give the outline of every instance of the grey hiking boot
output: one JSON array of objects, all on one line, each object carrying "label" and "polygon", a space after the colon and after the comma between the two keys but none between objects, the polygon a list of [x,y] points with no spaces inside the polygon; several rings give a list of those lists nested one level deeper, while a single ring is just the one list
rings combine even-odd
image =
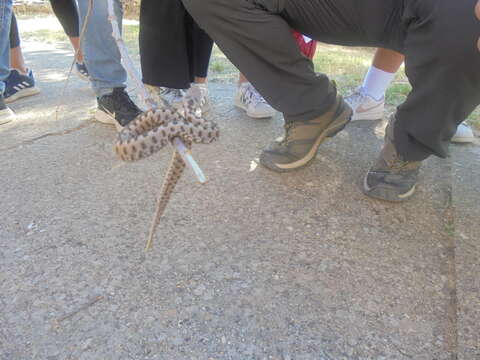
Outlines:
[{"label": "grey hiking boot", "polygon": [[401,202],[410,198],[414,193],[416,188],[418,173],[421,166],[421,161],[406,161],[402,159],[401,155],[397,153],[394,143],[393,128],[394,130],[395,115],[393,115],[386,129],[384,146],[376,163],[367,173],[364,179],[363,190],[364,194],[371,197],[383,200],[395,202]]},{"label": "grey hiking boot", "polygon": [[295,170],[307,166],[315,158],[319,146],[328,138],[332,137],[342,130],[351,119],[352,114],[352,110],[339,94],[335,103],[325,114],[311,120],[305,121],[297,121],[285,124],[285,137],[276,140],[265,148],[260,157],[260,163],[264,166],[276,172],[286,172]]}]

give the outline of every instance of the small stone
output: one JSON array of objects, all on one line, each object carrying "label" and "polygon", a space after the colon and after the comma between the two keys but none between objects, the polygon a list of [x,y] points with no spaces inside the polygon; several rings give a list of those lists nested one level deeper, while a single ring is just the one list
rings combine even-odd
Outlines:
[{"label": "small stone", "polygon": [[193,292],[196,296],[201,296],[204,292],[206,289],[206,287],[202,284],[198,286]]},{"label": "small stone", "polygon": [[86,350],[90,347],[93,340],[92,338],[89,338],[87,339],[83,342],[81,346],[82,350]]},{"label": "small stone", "polygon": [[183,338],[179,336],[175,337],[171,339],[171,343],[176,346],[179,346],[183,344],[184,342]]},{"label": "small stone", "polygon": [[213,299],[214,297],[214,291],[212,290],[207,290],[203,296],[203,299],[208,301]]},{"label": "small stone", "polygon": [[222,336],[221,339],[222,344],[226,344],[227,341],[225,336]]}]

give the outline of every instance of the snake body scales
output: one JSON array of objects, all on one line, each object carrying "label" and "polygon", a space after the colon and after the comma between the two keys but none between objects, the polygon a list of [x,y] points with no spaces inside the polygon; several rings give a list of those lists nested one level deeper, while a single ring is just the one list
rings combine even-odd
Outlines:
[{"label": "snake body scales", "polygon": [[[172,107],[165,104],[161,108],[149,110],[141,114],[119,132],[115,150],[120,159],[127,161],[136,161],[147,157],[159,151],[178,136],[190,150],[193,143],[200,143],[207,144],[219,138],[219,130],[216,124],[197,115],[195,111],[195,101],[190,98],[185,98],[183,106],[183,115]],[[182,174],[186,165],[181,156],[176,150],[173,155],[158,198],[154,218],[151,225],[146,248],[151,248],[155,231],[171,197],[172,193]]]}]

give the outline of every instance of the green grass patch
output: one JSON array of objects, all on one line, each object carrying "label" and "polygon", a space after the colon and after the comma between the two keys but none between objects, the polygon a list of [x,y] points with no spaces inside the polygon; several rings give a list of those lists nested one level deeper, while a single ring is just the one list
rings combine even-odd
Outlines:
[{"label": "green grass patch", "polygon": [[21,38],[24,40],[36,41],[45,43],[54,44],[68,42],[69,40],[66,34],[62,31],[54,31],[46,29],[41,29],[33,32],[27,31],[21,31]]}]

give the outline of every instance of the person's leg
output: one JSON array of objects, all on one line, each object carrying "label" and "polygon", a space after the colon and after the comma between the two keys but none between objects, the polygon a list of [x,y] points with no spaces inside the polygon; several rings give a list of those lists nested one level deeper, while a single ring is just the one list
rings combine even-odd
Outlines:
[{"label": "person's leg", "polygon": [[183,3],[198,23],[203,27],[226,54],[236,67],[240,69],[258,90],[263,94],[269,103],[284,113],[286,121],[305,120],[313,118],[324,113],[331,107],[335,100],[336,91],[329,89],[329,79],[325,76],[315,76],[312,62],[301,54],[295,41],[291,35],[291,27],[280,14],[282,9],[275,9],[277,1],[271,1],[263,7],[256,5],[254,1],[238,0],[210,0],[206,1],[192,0],[184,0]]},{"label": "person's leg", "polygon": [[394,78],[397,71],[398,71],[404,60],[404,56],[396,51],[379,48],[375,53],[372,64],[365,77],[361,89],[364,94],[378,101],[383,99],[387,88],[389,87]]},{"label": "person's leg", "polygon": [[208,69],[212,52],[213,45],[213,41],[204,30],[201,29],[196,22],[195,23],[192,18],[192,30],[193,60],[194,58],[193,67],[193,73],[194,77],[192,82],[197,83],[206,83],[208,73]]},{"label": "person's leg", "polygon": [[21,98],[37,94],[41,91],[35,86],[35,81],[33,71],[27,68],[25,62],[20,44],[20,39],[16,17],[12,12],[12,17],[10,29],[10,73],[5,83],[4,99],[5,103],[11,103]]},{"label": "person's leg", "polygon": [[[264,119],[273,117],[275,115],[276,111],[250,83],[243,73],[239,72],[239,76],[237,90],[235,94],[234,101],[235,106],[245,111],[248,116],[252,118]],[[304,36],[296,31],[292,31],[292,34],[296,41],[301,52],[310,59],[313,59],[316,50],[317,42],[313,40],[306,41]]]},{"label": "person's leg", "polygon": [[77,7],[74,0],[50,0],[51,5],[53,11],[57,18],[60,22],[67,36],[71,38],[79,38],[79,16],[78,12]]},{"label": "person's leg", "polygon": [[477,0],[467,0],[460,2],[451,2],[447,0],[424,0],[424,6],[412,15],[415,26],[410,26],[405,43],[405,63],[406,73],[412,85],[412,90],[405,103],[399,106],[397,113],[398,121],[395,131],[399,152],[408,160],[417,161],[426,159],[429,155],[447,156],[449,142],[459,124],[464,121],[480,102],[480,54],[475,46],[480,32],[480,22],[474,17],[474,8]]},{"label": "person's leg", "polygon": [[413,195],[421,162],[433,154],[443,158],[448,155],[448,145],[457,127],[480,103],[480,75],[478,68],[480,61],[480,54],[475,46],[480,32],[480,22],[474,17],[474,6],[478,0],[468,0],[461,2],[452,2],[448,0],[423,0],[420,8],[417,3],[409,3],[405,10],[403,19],[409,24],[405,38],[406,72],[412,86],[412,90],[404,104],[400,105],[386,129],[385,144],[378,161],[367,174],[364,181],[364,193],[370,196],[390,201],[403,201]]},{"label": "person's leg", "polygon": [[[376,49],[372,63],[372,67],[383,71],[391,74],[395,74],[397,72],[404,61],[405,58],[404,55],[396,51],[391,50],[382,48]],[[366,81],[364,81],[364,84],[367,85]]]},{"label": "person's leg", "polygon": [[152,96],[159,103],[166,101],[175,107],[181,109],[185,92],[190,86],[191,79],[190,70],[190,62],[191,56],[189,52],[190,42],[190,36],[186,25],[188,17],[183,4],[178,0],[141,0],[139,40],[142,80]]},{"label": "person's leg", "polygon": [[84,61],[83,52],[80,45],[80,40],[79,36],[80,32],[79,25],[79,16],[75,0],[50,0],[53,11],[60,22],[67,36],[68,36],[75,53],[75,71],[80,78],[89,81],[89,73]]},{"label": "person's leg", "polygon": [[187,14],[180,0],[141,0],[139,40],[142,79],[145,84],[154,86],[178,89],[188,89],[190,86],[189,61],[187,46],[187,29],[185,24]]},{"label": "person's leg", "polygon": [[[98,121],[115,125],[119,130],[142,112],[132,101],[125,90],[127,74],[121,63],[121,56],[116,43],[112,35],[112,26],[108,18],[107,1],[93,1],[93,8],[87,26],[82,44],[86,64],[89,72],[91,85],[97,96],[98,108],[94,118]],[[88,10],[89,0],[79,0],[80,22],[82,27]],[[121,29],[123,9],[120,0],[114,0],[114,7],[115,14]]]},{"label": "person's leg", "polygon": [[79,34],[79,16],[75,0],[50,0],[51,5],[53,11],[57,18],[60,22],[74,49],[75,53],[75,57],[78,62],[83,63],[83,53],[80,47]]},{"label": "person's leg", "polygon": [[344,99],[349,104],[353,111],[353,115],[352,120],[377,120],[382,118],[384,114],[385,104],[385,92],[395,77],[396,73],[400,67],[404,60],[404,56],[396,51],[380,48],[375,53],[372,64],[369,68],[364,78],[363,83],[359,88]]},{"label": "person's leg", "polygon": [[[89,70],[91,83],[94,90],[98,97],[103,95],[112,93],[114,88],[125,88],[126,84],[127,74],[121,63],[121,56],[114,39],[112,35],[112,26],[108,19],[107,1],[93,1],[93,7],[85,33],[85,38],[82,45],[84,51],[85,61]],[[83,26],[88,7],[88,0],[79,0],[80,22]],[[114,7],[115,13],[121,27],[123,13],[122,6],[119,0],[114,0]]]},{"label": "person's leg", "polygon": [[9,45],[10,41],[9,37],[11,18],[12,20],[12,0],[0,0],[0,125],[14,120],[15,116],[11,109],[6,106],[4,100],[4,93],[6,86],[5,80],[6,81],[10,73],[9,66],[9,51],[10,47]]},{"label": "person's leg", "polygon": [[[405,59],[404,55],[392,50],[379,48],[375,53],[372,63],[364,79],[361,87],[351,95],[344,99],[352,108],[354,113],[351,120],[376,120],[382,118],[384,113],[385,93]],[[463,143],[472,142],[474,139],[474,135],[470,127],[465,124],[460,124],[451,140],[452,142]]]},{"label": "person's leg", "polygon": [[[313,38],[322,39],[338,31],[349,35],[349,39],[360,45],[368,43],[368,39],[356,39],[360,34],[353,0],[342,0],[334,2],[317,2],[265,0],[261,1],[231,0],[183,0],[187,9],[198,23],[204,28],[229,58],[246,76],[271,105],[283,112],[286,121],[285,136],[281,142],[275,142],[265,149],[260,158],[261,164],[277,172],[291,171],[309,164],[314,158],[319,145],[328,137],[332,137],[348,123],[351,111],[341,98],[336,96],[336,90],[325,75],[315,75],[312,61],[302,55],[295,40],[291,34],[291,28],[296,28]],[[343,17],[327,22],[322,20],[340,12]]]},{"label": "person's leg", "polygon": [[10,67],[18,70],[23,74],[27,73],[28,70],[26,66],[22,51],[20,45],[20,39],[16,17],[14,13],[12,13],[12,17],[10,27],[10,35],[9,39],[10,43]]},{"label": "person's leg", "polygon": [[208,91],[207,82],[208,69],[213,46],[213,40],[198,25],[187,12],[186,17],[185,25],[187,28],[187,33],[188,39],[187,44],[187,48],[189,68],[189,74],[191,85],[186,94],[189,98],[193,100],[195,104],[195,111],[197,115],[201,116],[210,109],[209,95]]}]

